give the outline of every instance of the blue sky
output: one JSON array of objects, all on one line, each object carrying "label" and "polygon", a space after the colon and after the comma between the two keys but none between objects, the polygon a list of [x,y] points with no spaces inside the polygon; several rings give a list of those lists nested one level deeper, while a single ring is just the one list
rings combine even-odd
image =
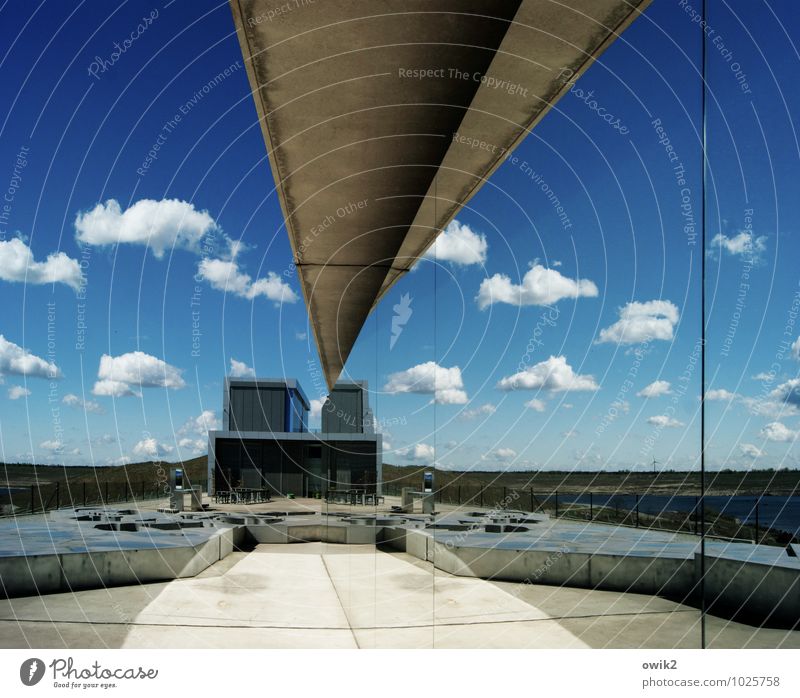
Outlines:
[{"label": "blue sky", "polygon": [[[195,2],[165,3],[5,5],[0,12],[5,30],[0,55],[4,102],[0,134],[0,186],[6,194],[0,219],[0,434],[1,459],[78,464],[193,456],[205,451],[203,432],[220,418],[222,377],[231,371],[296,377],[315,400],[324,392],[263,143],[227,3]],[[699,396],[701,158],[700,31],[688,4],[657,0],[572,88],[458,216],[431,257],[394,287],[367,323],[346,368],[352,378],[366,378],[387,445],[386,462],[484,468],[650,468],[654,457],[663,467],[695,468],[700,447]],[[713,3],[708,28],[708,113],[708,467],[794,467],[800,426],[798,284],[798,137],[794,123],[800,99],[790,85],[800,56],[792,41],[800,16],[788,1]],[[129,38],[129,47],[115,58],[115,44]]]}]

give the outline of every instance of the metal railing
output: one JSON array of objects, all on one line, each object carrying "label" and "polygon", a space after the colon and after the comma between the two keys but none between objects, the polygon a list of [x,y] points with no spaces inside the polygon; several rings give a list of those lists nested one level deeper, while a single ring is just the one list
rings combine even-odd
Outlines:
[{"label": "metal railing", "polygon": [[[448,484],[434,492],[436,503],[493,511],[516,510],[545,514],[556,518],[700,535],[700,497],[695,495],[616,492],[535,492],[532,487],[524,489],[500,486],[474,486]],[[797,521],[800,521],[800,496],[789,496],[705,495],[705,532],[708,537],[781,546],[800,541]],[[399,496],[408,483],[383,483],[384,495]]]},{"label": "metal railing", "polygon": [[[73,508],[91,506],[104,506],[112,504],[133,503],[169,497],[170,491],[168,483],[151,480],[134,482],[84,481],[79,482],[61,481],[18,486],[14,485],[8,486],[6,493],[0,496],[0,516],[14,516],[34,514],[62,508]],[[207,491],[207,481],[201,480],[194,483],[201,485],[203,491]]]}]

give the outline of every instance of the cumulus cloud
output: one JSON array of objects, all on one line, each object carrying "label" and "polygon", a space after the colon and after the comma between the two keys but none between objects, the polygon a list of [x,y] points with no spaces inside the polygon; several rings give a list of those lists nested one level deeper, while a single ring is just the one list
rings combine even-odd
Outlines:
[{"label": "cumulus cloud", "polygon": [[133,451],[134,456],[141,458],[153,459],[160,458],[167,455],[173,451],[174,447],[159,442],[155,438],[151,437],[140,441],[134,446]]},{"label": "cumulus cloud", "polygon": [[100,396],[121,397],[140,394],[134,388],[158,387],[176,389],[185,388],[185,383],[181,375],[181,370],[155,357],[136,350],[116,357],[104,354],[101,358],[98,373],[98,379],[93,388],[93,394]]},{"label": "cumulus cloud", "polygon": [[660,428],[679,428],[686,425],[682,422],[666,415],[657,415],[647,418],[647,423]]},{"label": "cumulus cloud", "polygon": [[708,401],[732,401],[738,397],[736,393],[731,392],[725,389],[713,389],[708,391],[707,391],[705,399]]},{"label": "cumulus cloud", "polygon": [[207,447],[207,441],[203,439],[194,439],[186,437],[179,440],[178,444],[179,448],[194,453],[199,453],[205,451]]},{"label": "cumulus cloud", "polygon": [[522,371],[510,376],[501,379],[497,384],[497,388],[503,390],[540,389],[552,392],[585,391],[595,391],[599,388],[593,376],[576,374],[573,369],[568,363],[565,356],[551,356],[546,360],[528,367]]},{"label": "cumulus cloud", "polygon": [[546,408],[546,403],[542,400],[534,398],[524,404],[525,407],[532,410],[536,412],[544,412]]},{"label": "cumulus cloud", "polygon": [[484,460],[492,460],[500,462],[506,462],[516,457],[517,452],[510,448],[502,447],[491,451],[484,456]]},{"label": "cumulus cloud", "polygon": [[311,419],[320,419],[322,411],[325,401],[324,399],[310,399],[310,409],[309,414]]},{"label": "cumulus cloud", "polygon": [[77,395],[69,393],[62,398],[62,403],[66,405],[77,409],[81,409],[88,413],[104,414],[105,410],[100,404],[95,401],[82,399]]},{"label": "cumulus cloud", "polygon": [[34,284],[64,283],[74,290],[78,290],[81,284],[82,276],[79,263],[63,252],[52,253],[42,262],[35,261],[32,250],[21,239],[16,238],[6,241],[0,241],[0,279],[12,282],[22,282]]},{"label": "cumulus cloud", "polygon": [[165,199],[159,200],[141,199],[124,211],[116,200],[111,199],[103,203],[98,203],[92,210],[79,213],[75,222],[78,241],[95,246],[113,245],[123,243],[148,246],[156,258],[162,259],[165,251],[174,247],[186,249],[196,253],[200,253],[200,242],[206,234],[218,231],[218,226],[207,211],[198,211],[191,203],[176,199]]},{"label": "cumulus cloud", "polygon": [[31,391],[23,386],[14,385],[16,386],[11,386],[8,390],[8,398],[11,400],[16,400],[21,398],[26,397],[31,395]]},{"label": "cumulus cloud", "polygon": [[215,412],[211,410],[204,410],[198,417],[191,417],[178,429],[177,434],[180,436],[193,436],[207,437],[208,432],[221,429],[221,422],[217,417]]},{"label": "cumulus cloud", "polygon": [[400,451],[401,455],[405,455],[405,458],[410,461],[424,461],[427,463],[433,462],[435,453],[433,446],[422,443],[417,443],[414,447]]},{"label": "cumulus cloud", "polygon": [[63,442],[57,439],[51,440],[46,440],[40,443],[39,446],[42,449],[51,453],[55,454],[63,452],[64,448]]},{"label": "cumulus cloud", "polygon": [[654,300],[642,303],[638,302],[630,302],[619,310],[619,319],[609,327],[601,330],[597,343],[611,342],[621,344],[633,344],[646,341],[659,340],[672,340],[674,328],[679,319],[679,312],[677,306],[668,300]]},{"label": "cumulus cloud", "polygon": [[788,442],[796,440],[800,436],[800,432],[791,429],[780,422],[771,422],[763,427],[759,434],[768,441],[779,442]]},{"label": "cumulus cloud", "polygon": [[565,298],[594,297],[598,295],[598,288],[592,281],[585,279],[574,280],[564,276],[556,270],[547,268],[535,262],[524,276],[521,284],[514,284],[507,275],[497,274],[482,281],[476,300],[481,311],[494,303],[505,303],[517,306],[551,305]]},{"label": "cumulus cloud", "polygon": [[239,361],[234,358],[230,358],[230,376],[236,378],[240,378],[255,377],[255,370],[247,365],[246,363]]},{"label": "cumulus cloud", "polygon": [[252,300],[259,296],[263,296],[277,304],[284,303],[295,303],[299,297],[292,289],[277,273],[270,271],[266,276],[254,281],[250,275],[241,271],[235,259],[226,260],[220,259],[203,259],[200,263],[198,269],[198,276],[217,290],[233,294],[246,299]]},{"label": "cumulus cloud", "polygon": [[755,237],[751,232],[747,231],[743,231],[732,237],[728,237],[722,233],[716,234],[711,241],[710,254],[714,255],[720,252],[725,252],[731,255],[758,259],[766,249],[766,236]]},{"label": "cumulus cloud", "polygon": [[764,451],[753,444],[743,443],[739,443],[739,449],[742,455],[752,458],[758,458],[764,455],[766,453]]},{"label": "cumulus cloud", "polygon": [[671,394],[671,385],[668,381],[662,380],[656,380],[637,393],[637,397],[650,398],[656,398],[665,395]]},{"label": "cumulus cloud", "polygon": [[774,390],[770,393],[770,397],[775,401],[783,404],[794,410],[800,409],[800,378],[795,378],[787,381],[781,384]]},{"label": "cumulus cloud", "polygon": [[61,371],[56,365],[32,354],[25,349],[7,340],[0,333],[0,375],[16,375],[54,379],[61,377]]},{"label": "cumulus cloud", "polygon": [[464,386],[460,368],[456,366],[449,368],[443,367],[432,361],[430,361],[410,368],[406,370],[390,374],[384,390],[391,393],[413,393],[434,395],[434,401],[439,404],[467,404],[468,398]]},{"label": "cumulus cloud", "polygon": [[465,410],[460,413],[459,417],[461,420],[468,421],[474,420],[482,416],[490,416],[496,411],[497,407],[489,402],[478,407],[469,410]]},{"label": "cumulus cloud", "polygon": [[800,361],[800,337],[800,335],[791,346],[792,355],[794,359]]},{"label": "cumulus cloud", "polygon": [[484,235],[473,231],[468,225],[459,223],[457,220],[453,220],[444,231],[438,235],[435,242],[430,246],[425,254],[426,259],[435,259],[439,261],[447,261],[461,265],[484,264],[487,258],[488,243]]}]

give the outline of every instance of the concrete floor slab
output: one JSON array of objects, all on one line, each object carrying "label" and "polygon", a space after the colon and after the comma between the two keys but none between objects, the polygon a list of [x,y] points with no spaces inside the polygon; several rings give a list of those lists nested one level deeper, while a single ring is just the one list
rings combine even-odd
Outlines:
[{"label": "concrete floor slab", "polygon": [[[237,552],[192,579],[0,601],[0,647],[129,648],[620,648],[693,648],[699,645],[699,611],[678,603],[645,595],[453,577],[406,553],[388,553],[369,546],[304,543],[287,545],[259,545],[251,553]],[[762,629],[708,617],[707,636],[712,647],[800,647],[800,632]]]}]

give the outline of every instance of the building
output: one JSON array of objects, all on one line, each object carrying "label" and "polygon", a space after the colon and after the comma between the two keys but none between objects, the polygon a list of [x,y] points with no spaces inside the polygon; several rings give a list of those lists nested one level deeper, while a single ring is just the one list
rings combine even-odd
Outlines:
[{"label": "building", "polygon": [[222,431],[209,431],[209,493],[237,488],[269,489],[276,495],[314,496],[318,493],[323,496],[331,489],[343,490],[356,489],[380,493],[382,461],[382,436],[375,433],[373,416],[369,407],[367,381],[339,381],[322,407],[322,430],[312,432],[308,427],[310,403],[298,382],[292,379],[244,379],[226,378],[223,395]]}]

